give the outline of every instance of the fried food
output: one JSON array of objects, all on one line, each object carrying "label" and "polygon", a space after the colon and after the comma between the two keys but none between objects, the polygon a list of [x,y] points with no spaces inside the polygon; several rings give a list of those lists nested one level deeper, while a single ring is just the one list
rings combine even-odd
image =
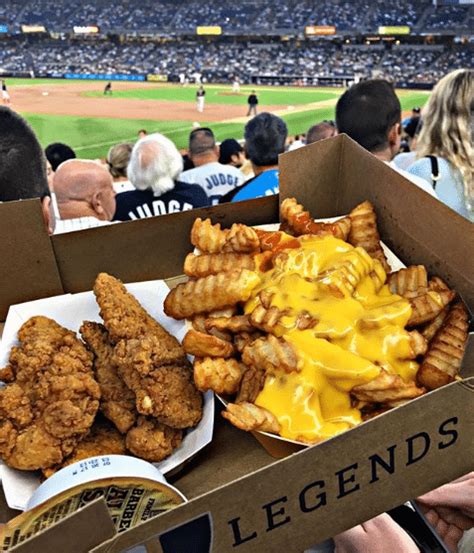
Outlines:
[{"label": "fried food", "polygon": [[254,367],[258,369],[262,369],[268,372],[273,372],[277,369],[281,369],[288,373],[293,372],[298,370],[298,359],[295,351],[292,345],[287,342],[284,338],[277,338],[270,334],[267,336],[256,340],[244,348],[242,356],[242,360],[246,365]]},{"label": "fried food", "polygon": [[427,353],[419,369],[417,376],[419,384],[431,390],[440,387],[453,381],[459,372],[463,356],[468,334],[468,314],[465,306],[461,303],[457,303],[451,309],[442,325],[431,342]]},{"label": "fried food", "polygon": [[105,326],[112,340],[116,342],[114,349],[114,359],[118,373],[128,388],[134,392],[136,408],[140,414],[153,415],[161,423],[180,429],[195,426],[202,417],[202,399],[193,382],[190,367],[184,350],[177,340],[146,312],[137,300],[128,292],[120,281],[109,275],[103,273],[97,278],[94,288]]},{"label": "fried food", "polygon": [[210,254],[196,255],[191,253],[187,255],[184,264],[184,272],[187,276],[197,278],[204,277],[213,274],[217,274],[221,272],[228,272],[237,269],[244,269],[255,270],[255,261],[253,257],[247,254],[227,253]]},{"label": "fried food", "polygon": [[234,394],[238,391],[242,376],[246,370],[246,366],[235,359],[227,359],[206,357],[202,359],[196,359],[194,363],[194,381],[198,389],[202,391],[212,390],[217,393],[227,395]]},{"label": "fried food", "polygon": [[424,327],[421,333],[425,339],[429,342],[432,340],[438,331],[442,326],[449,312],[449,307],[445,307],[437,316]]},{"label": "fried food", "polygon": [[125,438],[112,425],[105,422],[96,422],[92,426],[89,433],[76,447],[71,455],[65,459],[62,464],[54,467],[42,470],[46,479],[59,470],[76,462],[92,457],[103,455],[126,455]]},{"label": "fried food", "polygon": [[183,347],[188,354],[198,357],[216,357],[227,358],[232,356],[234,352],[234,348],[232,344],[215,336],[191,329],[186,334],[183,341]]},{"label": "fried food", "polygon": [[135,423],[137,415],[135,405],[135,394],[126,385],[118,373],[115,361],[114,346],[110,343],[107,331],[103,325],[93,322],[84,322],[80,329],[81,336],[94,354],[94,373],[101,390],[101,399],[100,408],[103,414],[112,422],[122,434],[126,433]]},{"label": "fried food", "polygon": [[158,353],[163,363],[176,363],[184,360],[184,352],[178,340],[169,333],[151,316],[147,312],[133,295],[128,292],[121,281],[105,273],[100,273],[96,279],[94,286],[94,293],[100,308],[100,313],[111,340],[114,344],[123,339],[136,339],[143,336],[154,336],[159,347]]},{"label": "fried food", "polygon": [[213,225],[209,218],[204,220],[197,218],[194,222],[191,232],[191,243],[202,252],[212,254],[222,252],[227,238],[228,231],[222,230],[220,224]]},{"label": "fried food", "polygon": [[250,321],[253,327],[266,331],[264,332],[272,333],[286,312],[281,310],[275,306],[270,306],[269,308],[265,308],[263,305],[257,305],[250,315]]},{"label": "fried food", "polygon": [[76,445],[89,431],[99,406],[100,389],[92,374],[92,356],[72,332],[62,327],[54,321],[45,317],[31,317],[18,331],[19,346],[12,348],[8,367],[0,373],[0,377],[12,383],[0,389],[0,456],[9,466],[22,470],[44,469],[61,463],[73,450]]},{"label": "fried food", "polygon": [[235,399],[236,404],[248,402],[254,403],[258,396],[264,385],[266,375],[264,370],[249,367],[243,374],[240,384],[240,388]]},{"label": "fried food", "polygon": [[245,347],[250,344],[254,342],[258,338],[262,337],[262,333],[259,331],[252,332],[242,332],[235,335],[233,340],[236,350],[240,353],[242,353]]},{"label": "fried food", "polygon": [[387,273],[390,273],[390,268],[380,243],[380,236],[377,227],[376,215],[373,207],[370,202],[366,201],[357,206],[350,212],[351,228],[348,237],[348,242],[356,247],[359,246],[365,249],[370,256],[380,262]]},{"label": "fried food", "polygon": [[244,269],[205,277],[180,284],[170,291],[165,300],[164,309],[166,314],[177,319],[191,318],[195,315],[234,305],[239,302],[246,301],[250,296],[252,290],[260,281],[257,273]]},{"label": "fried food", "polygon": [[412,308],[412,314],[408,321],[408,326],[414,326],[431,321],[438,316],[441,312],[454,298],[456,293],[448,289],[439,291],[429,290],[424,294],[413,298],[409,300]]},{"label": "fried food", "polygon": [[351,391],[352,395],[359,400],[371,403],[381,403],[379,404],[407,399],[412,399],[418,397],[424,393],[423,388],[418,388],[415,383],[411,382],[407,383],[398,374],[389,374],[386,370],[382,369],[378,377],[365,384],[354,387]]},{"label": "fried food", "polygon": [[161,461],[167,457],[181,444],[183,436],[182,431],[165,425],[150,418],[140,416],[136,426],[129,431],[126,438],[126,448],[133,454],[150,462],[157,462]]},{"label": "fried food", "polygon": [[421,355],[425,354],[428,348],[428,343],[424,336],[416,330],[409,331],[410,341],[410,345],[412,350],[412,354],[411,358],[413,359]]},{"label": "fried food", "polygon": [[273,433],[278,433],[280,429],[280,425],[275,417],[271,412],[252,403],[243,402],[238,404],[228,403],[226,411],[222,411],[222,416],[228,420],[236,427],[246,431],[258,430]]},{"label": "fried food", "polygon": [[242,224],[236,224],[232,225],[231,229],[221,229],[220,224],[213,225],[209,218],[203,221],[198,217],[194,223],[191,232],[191,243],[203,253],[213,254],[225,252],[244,253],[256,252],[260,250],[260,241],[255,230]]},{"label": "fried food", "polygon": [[423,265],[418,265],[416,266],[410,266],[393,273],[388,276],[388,282],[391,293],[407,298],[412,298],[426,293],[428,288],[428,277],[426,269]]},{"label": "fried food", "polygon": [[174,428],[184,428],[193,427],[200,421],[202,414],[202,398],[193,382],[189,362],[178,365],[160,365],[153,337],[118,342],[115,348],[115,359],[119,374],[127,385],[135,394],[136,409],[141,414],[154,416],[161,422]]},{"label": "fried food", "polygon": [[323,223],[314,221],[311,217],[308,211],[304,210],[303,206],[297,203],[296,198],[287,198],[282,203],[280,209],[282,220],[284,221],[295,236],[310,234],[317,235],[332,235],[339,239],[346,240],[351,228],[351,219],[346,217],[332,223]]},{"label": "fried food", "polygon": [[228,331],[233,334],[237,334],[243,332],[250,332],[254,330],[254,328],[247,315],[236,315],[238,316],[224,317],[214,317],[205,319],[205,327],[207,331],[217,330],[220,331]]}]

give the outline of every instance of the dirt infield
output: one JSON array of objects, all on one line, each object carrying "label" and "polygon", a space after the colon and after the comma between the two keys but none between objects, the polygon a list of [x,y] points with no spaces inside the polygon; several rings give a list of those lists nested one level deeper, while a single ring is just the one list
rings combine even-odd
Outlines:
[{"label": "dirt infield", "polygon": [[[209,122],[219,122],[241,118],[245,115],[247,105],[206,104],[204,114],[197,112],[195,103],[146,100],[127,98],[115,98],[109,96],[99,97],[89,97],[81,95],[83,92],[103,90],[101,83],[76,82],[62,85],[55,83],[51,85],[18,86],[11,89],[13,107],[20,112],[40,114],[61,115],[126,119],[141,119],[161,121],[193,121],[198,116]],[[148,86],[135,83],[114,83],[114,90],[124,90]],[[280,112],[286,106],[265,106],[265,111]]]}]

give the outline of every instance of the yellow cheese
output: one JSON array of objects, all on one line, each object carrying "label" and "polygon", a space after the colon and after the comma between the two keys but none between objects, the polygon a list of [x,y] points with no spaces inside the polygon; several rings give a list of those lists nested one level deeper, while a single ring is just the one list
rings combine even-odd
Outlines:
[{"label": "yellow cheese", "polygon": [[[411,314],[409,302],[399,296],[392,294],[385,284],[386,276],[380,263],[370,258],[366,252],[332,236],[322,237],[306,236],[299,239],[301,247],[281,251],[275,258],[274,268],[261,274],[261,284],[254,289],[244,311],[250,314],[260,301],[258,294],[263,290],[272,294],[271,305],[285,311],[285,315],[273,331],[278,336],[282,336],[295,347],[302,369],[289,375],[282,370],[267,376],[264,387],[256,400],[256,404],[271,411],[281,424],[281,435],[287,438],[309,442],[316,442],[337,434],[359,423],[361,419],[360,411],[351,405],[350,391],[353,387],[373,380],[379,373],[382,366],[390,372],[397,373],[407,381],[413,381],[418,367],[417,362],[408,359],[412,356],[409,333],[404,328]],[[296,327],[298,315],[304,311],[318,322],[312,329],[300,330]]]}]

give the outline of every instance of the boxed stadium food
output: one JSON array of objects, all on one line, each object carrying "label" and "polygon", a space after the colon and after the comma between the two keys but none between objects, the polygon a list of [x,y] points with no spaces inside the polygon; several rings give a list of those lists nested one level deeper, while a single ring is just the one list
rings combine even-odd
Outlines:
[{"label": "boxed stadium food", "polygon": [[[127,551],[188,551],[192,542],[194,551],[302,551],[310,546],[472,470],[474,455],[474,349],[471,335],[461,371],[463,378],[396,407],[343,433],[276,461],[247,433],[230,425],[218,414],[212,443],[171,482],[191,501],[97,545],[95,553]],[[423,264],[431,275],[438,275],[459,295],[470,310],[474,305],[472,256],[464,255],[474,247],[471,224],[420,190],[343,135],[285,154],[280,159],[280,199],[295,197],[316,218],[348,215],[355,206],[367,200],[374,204],[382,240],[407,266]],[[257,225],[278,222],[277,198],[267,198],[53,237],[55,269],[66,294],[89,290],[98,272],[105,270],[127,282],[166,277],[171,287],[181,278],[184,257],[193,250],[188,238],[195,218],[209,218],[227,228],[234,223]],[[83,510],[48,530],[50,538],[67,533],[66,523],[87,514]],[[33,551],[37,537],[17,550]],[[101,500],[88,508],[100,509]]]}]

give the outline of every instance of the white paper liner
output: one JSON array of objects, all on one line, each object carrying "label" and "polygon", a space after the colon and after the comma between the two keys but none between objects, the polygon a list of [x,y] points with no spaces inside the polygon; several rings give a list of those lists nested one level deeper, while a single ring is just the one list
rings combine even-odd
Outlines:
[{"label": "white paper liner", "polygon": [[[41,315],[51,318],[64,327],[77,332],[84,321],[93,321],[102,322],[93,291],[75,294],[68,294],[24,303],[11,306],[8,313],[0,346],[0,367],[7,366],[11,347],[18,344],[17,333],[22,324],[33,316]],[[160,463],[156,463],[156,467],[164,474],[177,469],[212,441],[214,420],[214,394],[207,391],[204,395],[203,416],[197,427],[187,432],[180,447],[175,450],[172,455]],[[183,321],[177,321],[165,315],[163,309],[164,300],[170,289],[162,279],[145,282],[126,284],[127,290],[134,295],[144,308],[169,332],[182,342],[187,327]],[[38,473],[15,470],[8,467],[0,460],[0,475],[7,503],[13,509],[25,510],[28,500],[40,484]]]}]

